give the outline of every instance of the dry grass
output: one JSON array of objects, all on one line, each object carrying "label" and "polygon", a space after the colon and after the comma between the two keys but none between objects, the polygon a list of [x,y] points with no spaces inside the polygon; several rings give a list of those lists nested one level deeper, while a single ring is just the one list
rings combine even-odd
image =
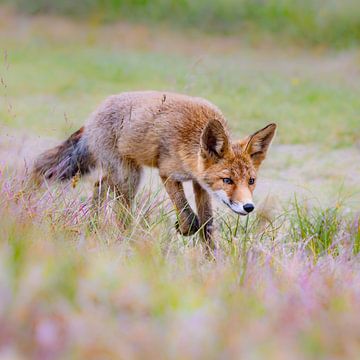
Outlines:
[{"label": "dry grass", "polygon": [[[221,246],[215,260],[209,259],[197,237],[186,238],[176,235],[172,225],[175,217],[168,202],[161,196],[144,190],[138,196],[131,227],[120,232],[112,213],[104,210],[99,227],[92,229],[86,187],[57,186],[36,193],[24,191],[24,183],[3,173],[0,180],[1,226],[0,249],[1,279],[0,283],[1,357],[16,358],[220,358],[242,358],[295,359],[312,358],[333,359],[356,358],[359,351],[360,322],[359,311],[359,261],[358,256],[360,237],[359,217],[353,213],[345,215],[341,206],[337,210],[309,208],[299,201],[286,210],[272,214],[265,208],[255,216],[240,220],[230,214],[217,215],[218,236]],[[113,204],[109,198],[108,209]]]}]

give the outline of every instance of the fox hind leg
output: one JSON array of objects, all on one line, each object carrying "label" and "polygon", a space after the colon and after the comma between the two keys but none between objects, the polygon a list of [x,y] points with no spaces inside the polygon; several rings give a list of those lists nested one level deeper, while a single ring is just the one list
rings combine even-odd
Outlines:
[{"label": "fox hind leg", "polygon": [[110,176],[111,184],[113,184],[117,196],[124,206],[131,208],[134,198],[138,189],[139,184],[141,179],[142,168],[134,162],[130,160],[126,159],[122,160],[117,168],[113,170],[111,168],[108,173]]},{"label": "fox hind leg", "polygon": [[131,219],[131,207],[140,182],[142,169],[132,161],[128,160],[122,160],[118,162],[117,166],[107,166],[105,169],[107,174],[101,180],[95,183],[92,202],[92,206],[97,217],[104,204],[104,200],[108,197],[115,202],[115,206],[114,210],[120,222],[124,225],[128,225]]}]

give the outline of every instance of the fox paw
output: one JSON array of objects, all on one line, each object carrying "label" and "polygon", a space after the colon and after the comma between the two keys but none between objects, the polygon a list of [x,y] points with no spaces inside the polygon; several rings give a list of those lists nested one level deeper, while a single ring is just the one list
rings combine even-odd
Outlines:
[{"label": "fox paw", "polygon": [[203,229],[202,236],[207,248],[212,251],[217,250],[219,245],[217,241],[214,233],[214,229],[212,220],[205,224],[205,225]]},{"label": "fox paw", "polygon": [[190,236],[195,234],[199,229],[200,228],[199,221],[196,215],[193,216],[186,221],[188,222],[180,224],[178,220],[177,222],[176,220],[175,227],[178,233],[182,234],[184,236]]},{"label": "fox paw", "polygon": [[205,241],[210,242],[212,241],[213,233],[213,224],[212,220],[206,223],[203,228],[203,232],[202,234]]}]

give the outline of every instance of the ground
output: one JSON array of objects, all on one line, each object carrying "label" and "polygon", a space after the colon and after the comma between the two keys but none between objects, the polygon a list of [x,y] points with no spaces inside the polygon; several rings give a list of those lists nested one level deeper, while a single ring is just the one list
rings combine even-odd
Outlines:
[{"label": "ground", "polygon": [[[84,358],[215,358],[332,359],[357,358],[359,351],[360,326],[358,289],[360,237],[359,217],[360,185],[360,54],[357,48],[339,52],[324,48],[280,48],[274,40],[247,42],[238,38],[206,35],[188,30],[182,32],[123,23],[103,26],[53,17],[25,17],[1,7],[0,16],[1,63],[0,68],[0,226],[3,230],[0,246],[0,358],[7,358]],[[229,122],[234,138],[239,138],[271,122],[279,123],[278,135],[261,172],[256,192],[257,214],[239,219],[219,205],[215,224],[222,248],[215,258],[207,256],[197,236],[186,238],[176,234],[174,229],[175,215],[158,181],[156,171],[148,170],[132,213],[132,225],[125,231],[118,230],[112,211],[104,211],[102,224],[94,228],[88,227],[92,220],[87,210],[94,175],[76,184],[52,185],[38,192],[28,191],[26,172],[35,156],[79,128],[101,100],[111,94],[134,89],[165,89],[206,97],[221,108]]]}]

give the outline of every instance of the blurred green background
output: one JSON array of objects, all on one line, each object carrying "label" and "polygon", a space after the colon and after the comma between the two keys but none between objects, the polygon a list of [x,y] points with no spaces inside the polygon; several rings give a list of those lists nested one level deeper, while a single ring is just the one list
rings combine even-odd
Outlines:
[{"label": "blurred green background", "polygon": [[319,44],[325,43],[337,47],[342,47],[357,44],[360,39],[360,2],[356,0],[216,0],[85,0],[78,1],[68,0],[10,0],[11,3],[15,3],[19,10],[32,14],[39,13],[51,13],[62,14],[80,17],[91,17],[103,22],[121,19],[144,21],[154,23],[164,22],[181,27],[196,27],[211,32],[234,33],[247,33],[267,32],[284,35],[290,39],[308,43]]},{"label": "blurred green background", "polygon": [[359,51],[360,17],[360,2],[353,0],[336,1],[232,0],[219,1],[109,0],[60,1],[40,0],[1,0],[3,4],[0,9],[0,39],[6,60],[0,69],[4,86],[0,87],[0,123],[11,128],[27,128],[36,133],[61,138],[82,125],[87,116],[108,95],[130,90],[155,89],[180,92],[207,98],[222,109],[236,136],[253,131],[269,122],[277,122],[281,128],[276,141],[287,144],[316,143],[333,147],[355,145],[360,139],[360,55]]}]

